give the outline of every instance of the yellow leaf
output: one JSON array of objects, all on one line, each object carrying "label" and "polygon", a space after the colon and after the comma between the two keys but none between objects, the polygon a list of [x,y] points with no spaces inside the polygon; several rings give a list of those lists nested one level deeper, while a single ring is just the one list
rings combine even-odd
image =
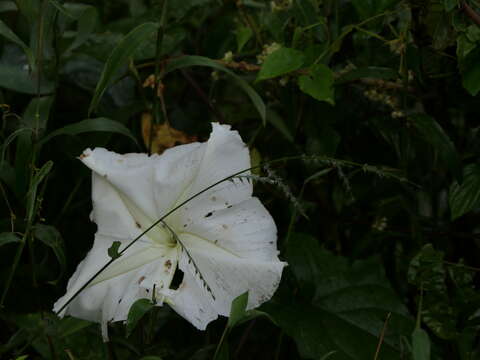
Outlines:
[{"label": "yellow leaf", "polygon": [[151,153],[156,153],[161,154],[167,149],[181,144],[185,144],[197,141],[197,137],[188,135],[170,126],[170,125],[167,121],[162,124],[153,124],[152,119],[152,113],[144,112],[141,119],[142,135],[145,146],[150,150],[150,143],[151,145]]}]

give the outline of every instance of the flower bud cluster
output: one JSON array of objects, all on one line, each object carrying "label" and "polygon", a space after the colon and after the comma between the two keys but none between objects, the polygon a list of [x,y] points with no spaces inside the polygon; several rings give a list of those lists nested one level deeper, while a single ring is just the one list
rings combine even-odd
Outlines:
[{"label": "flower bud cluster", "polygon": [[364,96],[373,101],[381,103],[391,108],[392,109],[391,116],[394,118],[400,118],[405,117],[405,113],[401,110],[398,98],[378,88],[369,89],[364,91]]},{"label": "flower bud cluster", "polygon": [[337,78],[339,78],[356,69],[357,67],[352,63],[348,63],[344,68],[339,70],[334,73],[334,77]]},{"label": "flower bud cluster", "polygon": [[257,56],[257,62],[258,64],[262,64],[267,57],[272,53],[277,50],[281,48],[281,45],[275,42],[272,42],[274,43],[264,45],[263,48],[263,52],[258,55]]},{"label": "flower bud cluster", "polygon": [[270,5],[272,12],[288,10],[292,5],[293,4],[293,0],[272,0],[270,3]]},{"label": "flower bud cluster", "polygon": [[374,230],[381,232],[385,231],[388,225],[388,221],[387,217],[383,216],[384,217],[377,217],[374,221],[371,227]]}]

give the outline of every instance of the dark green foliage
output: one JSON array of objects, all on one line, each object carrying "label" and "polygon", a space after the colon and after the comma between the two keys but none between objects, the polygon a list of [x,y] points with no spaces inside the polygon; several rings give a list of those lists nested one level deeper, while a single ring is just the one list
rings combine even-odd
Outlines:
[{"label": "dark green foliage", "polygon": [[[479,360],[480,300],[477,275],[480,268],[480,140],[480,2],[475,0],[176,0],[104,0],[5,0],[0,2],[0,297],[0,358],[10,359],[206,359],[218,359]],[[126,324],[114,323],[109,326],[110,343],[104,345],[98,324],[70,317],[59,319],[51,310],[55,301],[66,292],[67,281],[92,244],[96,226],[90,223],[91,199],[90,173],[77,159],[86,148],[103,147],[121,153],[149,151],[141,121],[147,112],[157,124],[167,122],[174,128],[201,141],[207,139],[212,121],[231,124],[249,146],[253,164],[289,156],[296,159],[271,164],[275,176],[257,168],[256,175],[271,177],[269,182],[255,183],[255,192],[276,219],[280,257],[288,263],[275,296],[258,309],[247,310],[248,293],[234,300],[230,318],[216,320],[201,333],[168,307],[154,307],[154,299],[141,299],[132,306]],[[118,241],[107,252],[111,258],[119,257]],[[153,91],[155,74],[162,87]]]}]

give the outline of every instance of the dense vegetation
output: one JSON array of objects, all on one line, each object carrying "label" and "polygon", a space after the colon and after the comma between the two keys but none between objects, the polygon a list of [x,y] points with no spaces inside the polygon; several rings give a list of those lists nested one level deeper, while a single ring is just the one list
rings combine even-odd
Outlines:
[{"label": "dense vegetation", "polygon": [[[480,293],[478,289],[480,213],[479,113],[480,101],[480,2],[473,0],[175,0],[69,1],[51,0],[0,1],[0,107],[2,112],[0,166],[1,359],[211,359],[220,343],[217,359],[450,359],[479,359]],[[235,310],[242,321],[216,320],[202,333],[166,306],[138,308],[134,311],[148,310],[140,320],[110,326],[110,343],[103,344],[99,325],[70,317],[59,319],[52,311],[53,302],[64,294],[66,282],[91,246],[96,227],[88,220],[91,209],[91,172],[76,159],[86,147],[106,147],[117,152],[160,152],[177,144],[207,140],[212,121],[233,125],[249,146],[253,164],[291,157],[261,169],[254,190],[277,222],[280,257],[289,263],[275,296],[253,313],[243,313],[241,306]]]}]

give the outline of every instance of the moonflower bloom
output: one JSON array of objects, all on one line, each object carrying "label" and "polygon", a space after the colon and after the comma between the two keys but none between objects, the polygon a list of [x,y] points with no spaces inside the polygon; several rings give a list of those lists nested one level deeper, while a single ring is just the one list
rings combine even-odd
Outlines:
[{"label": "moonflower bloom", "polygon": [[[60,316],[69,315],[100,323],[104,340],[108,340],[107,328],[109,322],[125,321],[131,306],[137,299],[155,297],[159,306],[166,302],[178,313],[200,330],[220,315],[229,316],[232,299],[249,290],[248,310],[270,299],[278,286],[285,263],[278,260],[276,227],[272,217],[258,199],[252,196],[252,183],[236,178],[221,183],[186,203],[145,234],[102,272],[61,311]],[[207,142],[182,145],[166,150],[162,155],[132,154],[120,155],[102,148],[88,149],[80,156],[81,161],[92,170],[92,192],[93,208],[91,219],[98,225],[93,247],[78,267],[68,283],[66,294],[55,303],[54,311],[58,312],[89,279],[110,260],[108,250],[115,241],[120,242],[120,251],[167,212],[202,190],[222,179],[250,167],[249,151],[237,132],[230,130],[229,126],[212,123],[213,130]],[[183,271],[183,280],[177,289],[170,288],[175,271]]]}]

